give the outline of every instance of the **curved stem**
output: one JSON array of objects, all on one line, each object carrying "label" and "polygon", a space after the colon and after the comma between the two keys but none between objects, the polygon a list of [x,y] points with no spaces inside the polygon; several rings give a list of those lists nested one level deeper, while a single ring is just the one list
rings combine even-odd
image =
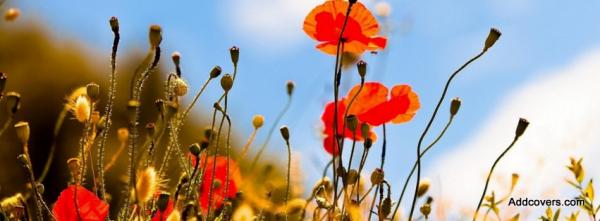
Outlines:
[{"label": "curved stem", "polygon": [[65,106],[60,113],[59,116],[56,121],[53,133],[52,143],[49,151],[47,159],[42,172],[38,178],[37,182],[41,184],[44,180],[47,174],[48,173],[53,160],[57,144],[57,140],[65,118],[68,113],[68,110]]},{"label": "curved stem", "polygon": [[258,161],[267,147],[271,137],[282,118],[288,110],[290,106],[292,101],[292,97],[290,95],[286,104],[280,113],[279,113],[268,132],[266,138],[258,152],[253,159],[250,167],[250,171],[253,171]]},{"label": "curved stem", "polygon": [[425,129],[421,135],[418,142],[417,147],[417,181],[415,185],[415,189],[412,203],[409,215],[409,220],[412,220],[413,215],[417,199],[418,185],[420,181],[421,171],[421,163],[420,159],[421,155],[421,146],[424,139],[431,126],[444,99],[451,82],[456,75],[471,63],[476,60],[483,55],[486,51],[484,50],[469,60],[458,69],[451,75],[447,81],[443,91],[439,100]]},{"label": "curved stem", "polygon": [[[215,151],[213,159],[212,172],[212,176],[210,180],[211,181],[209,190],[208,200],[207,219],[204,220],[211,220],[211,213],[212,205],[213,183],[215,179],[216,173],[217,158],[222,128],[225,121],[225,115],[224,113],[221,119],[216,139]],[[228,96],[228,92],[225,92],[224,97],[225,98],[224,105],[224,110],[225,114],[227,112],[228,104],[227,100]]]},{"label": "curved stem", "polygon": [[288,220],[287,205],[289,197],[290,188],[290,184],[291,166],[291,147],[289,141],[290,140],[286,140],[287,154],[287,171],[286,184],[286,188],[284,200],[285,210],[285,219],[286,221]]}]

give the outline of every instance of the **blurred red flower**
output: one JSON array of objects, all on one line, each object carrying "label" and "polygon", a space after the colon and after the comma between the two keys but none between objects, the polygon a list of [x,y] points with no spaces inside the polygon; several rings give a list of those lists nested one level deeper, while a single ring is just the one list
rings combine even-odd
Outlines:
[{"label": "blurred red flower", "polygon": [[[202,183],[199,187],[200,197],[199,195],[199,200],[203,213],[207,211],[209,206],[209,194],[211,185],[213,186],[212,199],[212,209],[217,209],[221,207],[225,199],[229,198],[230,199],[235,198],[238,191],[238,187],[237,185],[241,183],[241,178],[238,166],[232,159],[230,159],[229,178],[229,184],[226,188],[227,174],[227,158],[222,156],[215,156],[217,157],[210,156],[206,157],[203,155],[200,161],[200,168],[206,163],[206,167],[202,179]],[[213,163],[216,162],[216,169],[213,171]],[[215,174],[214,181],[212,179],[213,173]]]},{"label": "blurred red flower", "polygon": [[[109,206],[107,203],[98,198],[95,194],[80,186],[71,185],[61,192],[61,193],[54,205],[53,209],[53,213],[57,220],[58,221],[100,221],[105,220],[108,214]],[[75,191],[77,199],[76,197],[77,204],[75,204]],[[79,211],[79,215],[76,209],[77,207]]]},{"label": "blurred red flower", "polygon": [[[398,124],[410,121],[413,118],[420,106],[419,100],[417,94],[413,92],[410,86],[406,85],[397,85],[393,87],[390,94],[387,87],[377,82],[368,82],[364,84],[362,91],[357,96],[347,112],[348,116],[353,114],[357,117],[359,127],[355,135],[349,128],[342,128],[344,124],[344,115],[351,100],[358,92],[360,85],[357,85],[351,89],[347,96],[338,100],[338,131],[337,136],[361,141],[365,139],[360,130],[360,125],[366,124],[371,127],[380,125],[389,122]],[[324,147],[327,152],[331,154],[338,155],[338,150],[337,143],[334,138],[334,102],[330,102],[326,106],[321,119],[324,125]],[[376,134],[369,127],[369,133],[368,137],[374,142],[376,139]]]},{"label": "blurred red flower", "polygon": [[[321,42],[316,47],[327,54],[336,55],[337,47],[340,35],[349,5],[349,1],[339,0],[328,0],[322,4],[314,8],[306,17],[304,21],[303,29],[308,36],[315,40]],[[344,52],[348,52],[360,55],[367,50],[385,49],[387,38],[375,36],[379,33],[379,25],[375,18],[367,8],[362,3],[358,2],[352,6],[343,35],[343,39],[345,39],[344,48]]]},{"label": "blurred red flower", "polygon": [[174,204],[173,200],[169,200],[166,209],[162,212],[159,210],[158,209],[152,218],[151,221],[166,221],[171,212],[174,210]]}]

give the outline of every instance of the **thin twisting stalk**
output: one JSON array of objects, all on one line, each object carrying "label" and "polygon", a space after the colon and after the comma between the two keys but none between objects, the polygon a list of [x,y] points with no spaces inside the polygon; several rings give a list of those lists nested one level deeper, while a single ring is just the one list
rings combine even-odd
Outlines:
[{"label": "thin twisting stalk", "polygon": [[[221,119],[216,139],[215,151],[213,159],[212,172],[210,181],[213,182],[215,178],[216,174],[216,159],[218,152],[222,128],[225,120],[225,115],[224,113]],[[210,212],[211,212],[212,205],[213,183],[212,183],[208,184],[210,185],[208,199],[207,219],[205,220],[210,220],[211,216]],[[223,112],[227,114],[228,102],[228,92],[226,91],[224,95],[224,108]]]},{"label": "thin twisting stalk", "polygon": [[420,162],[421,154],[421,146],[424,139],[431,126],[444,99],[451,82],[456,75],[471,63],[476,60],[483,55],[487,51],[483,50],[464,64],[451,75],[447,81],[441,96],[427,125],[420,137],[417,146],[417,177],[413,199],[409,216],[409,220],[413,220],[412,219],[416,203],[418,188],[420,180],[421,172],[421,160]]},{"label": "thin twisting stalk", "polygon": [[263,143],[260,148],[255,157],[254,157],[250,167],[250,171],[253,171],[258,161],[267,147],[271,137],[275,130],[275,129],[291,105],[292,101],[292,95],[288,96],[288,100],[281,112],[278,114],[276,118],[268,132],[264,142]]},{"label": "thin twisting stalk", "polygon": [[38,178],[37,182],[41,184],[44,180],[49,170],[53,160],[57,143],[56,141],[62,127],[65,118],[68,113],[68,109],[65,105],[59,115],[59,116],[56,121],[53,133],[52,143],[49,151],[47,159],[42,172]]},{"label": "thin twisting stalk", "polygon": [[289,140],[286,139],[285,142],[287,150],[287,169],[286,184],[286,188],[284,200],[285,212],[285,220],[287,221],[288,219],[287,206],[289,198],[290,187],[291,163],[291,148]]}]

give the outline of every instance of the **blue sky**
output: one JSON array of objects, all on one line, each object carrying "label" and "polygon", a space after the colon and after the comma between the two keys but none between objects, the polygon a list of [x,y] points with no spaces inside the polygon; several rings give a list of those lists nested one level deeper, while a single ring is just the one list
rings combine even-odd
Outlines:
[{"label": "blue sky", "polygon": [[[52,30],[57,38],[78,39],[94,50],[108,55],[112,37],[107,23],[109,16],[119,16],[121,23],[122,47],[146,49],[147,27],[152,24],[162,25],[164,34],[163,49],[165,53],[181,52],[184,76],[192,86],[192,92],[196,91],[214,65],[221,65],[227,71],[231,71],[228,49],[232,44],[241,48],[238,79],[231,97],[231,113],[236,128],[245,135],[251,131],[250,118],[255,114],[264,114],[269,125],[286,101],[285,84],[289,79],[295,81],[297,87],[292,106],[282,123],[290,125],[293,147],[301,153],[307,173],[315,173],[325,163],[326,157],[316,130],[324,103],[331,99],[331,75],[334,58],[314,50],[315,43],[304,34],[301,28],[303,16],[320,1],[314,0],[273,0],[167,1],[79,1],[57,0],[42,3],[29,0],[16,3],[21,9],[24,19],[39,19]],[[364,58],[371,66],[368,79],[382,79],[387,86],[402,83],[410,83],[421,98],[422,108],[412,122],[401,125],[391,125],[388,134],[390,142],[387,168],[394,171],[387,174],[392,183],[400,183],[413,160],[418,136],[423,129],[448,75],[470,57],[479,52],[490,27],[498,27],[503,33],[502,38],[486,55],[463,72],[451,87],[448,97],[462,97],[463,106],[450,130],[425,162],[429,163],[458,148],[484,125],[500,107],[501,101],[517,87],[544,78],[549,71],[570,63],[579,56],[600,45],[600,13],[600,2],[591,0],[570,1],[516,0],[464,1],[403,1],[390,1],[392,8],[390,22],[394,31],[390,36],[387,66],[384,73],[373,73],[379,60],[377,56],[365,54]],[[208,97],[203,97],[200,109],[206,110],[219,91],[215,84]],[[273,155],[283,154],[284,150],[278,136],[274,136],[270,149]],[[433,130],[432,136],[447,119],[447,106],[445,103]],[[513,134],[513,127],[496,136],[509,140]],[[377,1],[371,0],[364,3],[371,8]],[[408,30],[400,31],[405,24],[411,24]],[[308,174],[309,183],[317,177]],[[257,136],[260,144],[265,134]],[[8,0],[7,5],[14,5],[15,1]],[[352,68],[347,76],[356,74]],[[373,157],[380,154],[375,150]]]}]

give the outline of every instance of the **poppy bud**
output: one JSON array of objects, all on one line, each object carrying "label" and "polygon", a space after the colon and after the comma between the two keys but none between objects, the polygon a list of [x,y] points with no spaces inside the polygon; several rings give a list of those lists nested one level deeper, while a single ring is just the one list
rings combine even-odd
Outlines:
[{"label": "poppy bud", "polygon": [[162,28],[158,25],[153,25],[150,27],[149,36],[149,41],[152,48],[155,48],[159,46],[162,40]]},{"label": "poppy bud", "polygon": [[156,130],[156,125],[153,123],[147,123],[145,127],[147,132],[148,136],[152,138],[153,137],[154,137]]},{"label": "poppy bud", "polygon": [[7,21],[13,21],[17,18],[19,17],[20,13],[19,9],[15,8],[10,8],[5,12],[4,19]]},{"label": "poppy bud", "polygon": [[292,96],[294,89],[295,84],[294,83],[293,81],[288,81],[286,85],[287,92],[288,96]]},{"label": "poppy bud", "polygon": [[257,129],[263,126],[264,122],[264,116],[260,115],[255,115],[252,120],[252,123],[255,129]]},{"label": "poppy bud", "polygon": [[213,104],[213,108],[214,108],[219,111],[223,111],[222,107],[221,106],[218,102],[216,102]]},{"label": "poppy bud", "polygon": [[234,46],[230,48],[230,54],[232,62],[235,65],[237,65],[239,58],[239,48],[235,46]]},{"label": "poppy bud", "polygon": [[514,138],[519,138],[525,131],[529,124],[529,121],[523,118],[520,118],[516,129],[516,137]]},{"label": "poppy bud", "polygon": [[7,75],[5,73],[1,72],[0,73],[0,98],[1,96],[2,95],[5,88],[7,79]]},{"label": "poppy bud", "polygon": [[74,176],[75,179],[79,173],[80,169],[81,163],[79,158],[71,158],[67,160],[67,166],[69,170],[70,171],[72,176]]},{"label": "poppy bud", "polygon": [[20,140],[23,145],[27,144],[30,136],[30,128],[28,122],[20,121],[14,125],[16,132],[17,136]]},{"label": "poppy bud", "polygon": [[215,66],[210,72],[209,76],[211,77],[209,78],[215,78],[219,76],[221,74],[222,70],[220,66]]},{"label": "poppy bud", "polygon": [[138,108],[140,107],[140,102],[137,100],[129,100],[127,104],[127,110],[129,122],[132,125],[136,125],[137,123],[136,121]]},{"label": "poppy bud", "polygon": [[231,75],[229,74],[225,74],[221,79],[221,85],[223,90],[227,92],[228,91],[232,88],[233,84],[233,79]]},{"label": "poppy bud", "polygon": [[361,60],[359,62],[358,60],[357,66],[358,72],[362,79],[363,78],[366,76],[367,68],[367,63],[365,61]]},{"label": "poppy bud", "polygon": [[347,173],[346,169],[342,166],[340,166],[336,168],[337,176],[344,178],[345,178]]},{"label": "poppy bud", "polygon": [[371,174],[370,180],[371,180],[372,185],[378,185],[382,183],[384,179],[384,172],[380,168],[376,168]]},{"label": "poppy bud", "polygon": [[205,129],[203,133],[204,137],[206,140],[210,140],[211,137],[214,133],[213,129],[209,127]]},{"label": "poppy bud", "polygon": [[430,204],[424,204],[420,209],[420,211],[426,219],[427,219],[431,211],[431,207]]},{"label": "poppy bud", "polygon": [[173,92],[175,95],[180,97],[185,95],[188,91],[188,86],[186,82],[181,78],[176,78],[173,83]]},{"label": "poppy bud", "polygon": [[119,128],[117,132],[119,142],[123,143],[127,142],[129,136],[129,132],[127,128]]},{"label": "poppy bud", "polygon": [[118,33],[119,31],[119,22],[117,17],[114,16],[110,18],[109,23],[111,27],[111,29],[113,32],[114,33]]},{"label": "poppy bud", "polygon": [[461,105],[461,100],[457,97],[451,101],[451,103],[450,112],[451,116],[455,116],[459,110]]},{"label": "poppy bud", "polygon": [[501,36],[501,32],[497,29],[495,28],[491,28],[485,43],[483,51],[487,51],[488,49],[492,47],[499,38]]},{"label": "poppy bud", "polygon": [[370,128],[368,124],[364,123],[362,123],[361,126],[361,133],[362,137],[367,138],[369,137]]},{"label": "poppy bud", "polygon": [[430,186],[430,180],[428,179],[424,179],[420,181],[417,192],[417,196],[420,197],[424,195],[428,190]]},{"label": "poppy bud", "polygon": [[380,220],[385,220],[386,217],[390,214],[391,210],[391,206],[392,204],[391,199],[390,197],[386,197],[382,202],[379,208],[379,212],[378,214],[380,218]]},{"label": "poppy bud", "polygon": [[197,157],[199,156],[201,152],[201,148],[199,144],[197,143],[195,143],[191,145],[190,144],[189,149],[190,153]]},{"label": "poppy bud", "polygon": [[161,192],[159,196],[157,202],[157,206],[158,210],[162,212],[165,211],[168,205],[168,202],[170,198],[170,194],[167,192]]},{"label": "poppy bud", "polygon": [[200,146],[201,150],[204,150],[208,148],[209,146],[209,142],[207,141],[201,141]]},{"label": "poppy bud", "polygon": [[93,101],[97,101],[100,95],[100,89],[98,84],[92,82],[86,85],[86,92],[89,98]]},{"label": "poppy bud", "polygon": [[180,62],[180,56],[181,56],[179,52],[175,51],[176,52],[173,52],[171,56],[173,63],[177,66],[179,66]]},{"label": "poppy bud", "polygon": [[289,141],[290,136],[288,127],[286,126],[282,126],[280,129],[281,134],[283,138],[285,141]]},{"label": "poppy bud", "polygon": [[369,148],[372,146],[372,142],[373,142],[371,138],[367,138],[365,139],[363,145],[364,143],[364,148],[368,149]]},{"label": "poppy bud", "polygon": [[30,164],[28,157],[24,154],[19,154],[17,157],[17,159],[20,165],[24,167],[25,168],[29,168],[29,162]]},{"label": "poppy bud", "polygon": [[[348,115],[346,118],[346,122],[347,128],[351,130],[353,132],[355,132],[357,128],[358,124],[358,120],[356,116],[354,115]],[[361,125],[361,129],[362,131],[362,127]]]},{"label": "poppy bud", "polygon": [[352,184],[356,183],[357,180],[359,176],[358,172],[354,169],[350,169],[346,175],[347,182],[348,184]]},{"label": "poppy bud", "polygon": [[19,93],[10,91],[12,92],[6,92],[6,107],[8,108],[8,112],[12,114],[15,114],[20,108],[21,104],[20,99],[21,101],[21,97]]}]

